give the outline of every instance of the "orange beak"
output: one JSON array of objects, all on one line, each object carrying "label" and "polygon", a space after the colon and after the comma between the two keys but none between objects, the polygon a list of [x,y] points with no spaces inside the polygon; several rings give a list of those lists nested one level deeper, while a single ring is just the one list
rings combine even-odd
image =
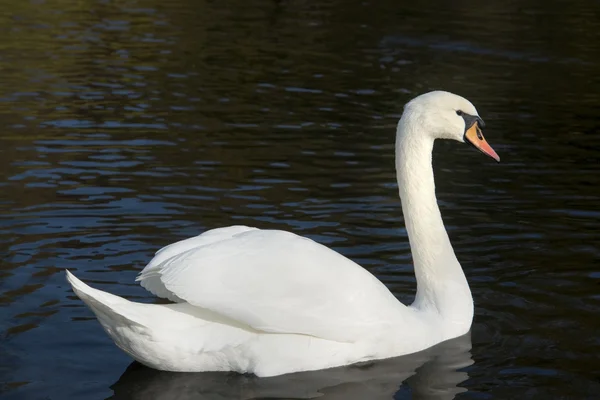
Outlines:
[{"label": "orange beak", "polygon": [[466,142],[471,144],[478,150],[492,158],[498,162],[500,162],[500,158],[493,148],[488,144],[483,135],[477,121],[473,121],[475,122],[470,127],[465,130],[464,138]]}]

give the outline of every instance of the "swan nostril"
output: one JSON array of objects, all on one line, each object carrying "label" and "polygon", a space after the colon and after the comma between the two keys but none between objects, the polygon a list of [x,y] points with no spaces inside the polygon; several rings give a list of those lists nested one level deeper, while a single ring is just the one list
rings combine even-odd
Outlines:
[{"label": "swan nostril", "polygon": [[484,140],[483,136],[480,130],[478,129],[476,129],[477,134],[477,138],[480,140]]}]

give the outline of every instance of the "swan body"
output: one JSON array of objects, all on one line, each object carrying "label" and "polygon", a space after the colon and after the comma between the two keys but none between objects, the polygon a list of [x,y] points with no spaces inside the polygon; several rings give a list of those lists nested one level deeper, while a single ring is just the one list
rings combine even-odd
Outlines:
[{"label": "swan body", "polygon": [[430,92],[414,99],[406,105],[397,129],[396,150],[396,165],[399,190],[413,257],[417,282],[417,294],[413,305],[406,306],[399,302],[383,284],[359,265],[321,244],[289,232],[238,226],[214,229],[160,249],[137,278],[141,285],[156,296],[172,300],[174,304],[148,304],[136,303],[90,287],[67,271],[67,278],[76,294],[87,304],[116,345],[141,363],[155,369],[173,371],[234,371],[266,376],[321,369],[413,353],[469,332],[473,317],[473,302],[467,281],[450,243],[436,201],[431,157],[434,139],[445,138],[466,141],[492,157],[499,159],[480,133],[483,124],[472,104],[465,99],[447,92]]}]

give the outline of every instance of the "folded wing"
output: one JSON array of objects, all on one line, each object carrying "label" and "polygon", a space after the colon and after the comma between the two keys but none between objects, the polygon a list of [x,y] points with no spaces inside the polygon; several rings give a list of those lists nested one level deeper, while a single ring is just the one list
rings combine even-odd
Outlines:
[{"label": "folded wing", "polygon": [[141,285],[156,295],[210,310],[262,332],[304,334],[337,341],[352,342],[376,333],[392,323],[397,324],[405,306],[398,302],[385,286],[366,270],[338,253],[309,239],[285,231],[265,230],[239,226],[211,230],[199,236],[170,245],[159,251],[138,277]]}]

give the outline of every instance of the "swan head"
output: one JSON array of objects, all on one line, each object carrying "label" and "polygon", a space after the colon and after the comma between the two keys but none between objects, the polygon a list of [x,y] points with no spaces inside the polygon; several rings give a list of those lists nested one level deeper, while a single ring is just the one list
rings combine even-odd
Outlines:
[{"label": "swan head", "polygon": [[432,91],[415,98],[405,105],[401,121],[405,120],[417,125],[421,134],[430,135],[432,140],[437,139],[450,139],[469,144],[485,154],[499,162],[500,158],[490,145],[486,141],[481,130],[485,125],[473,104],[463,97],[444,91]]}]

